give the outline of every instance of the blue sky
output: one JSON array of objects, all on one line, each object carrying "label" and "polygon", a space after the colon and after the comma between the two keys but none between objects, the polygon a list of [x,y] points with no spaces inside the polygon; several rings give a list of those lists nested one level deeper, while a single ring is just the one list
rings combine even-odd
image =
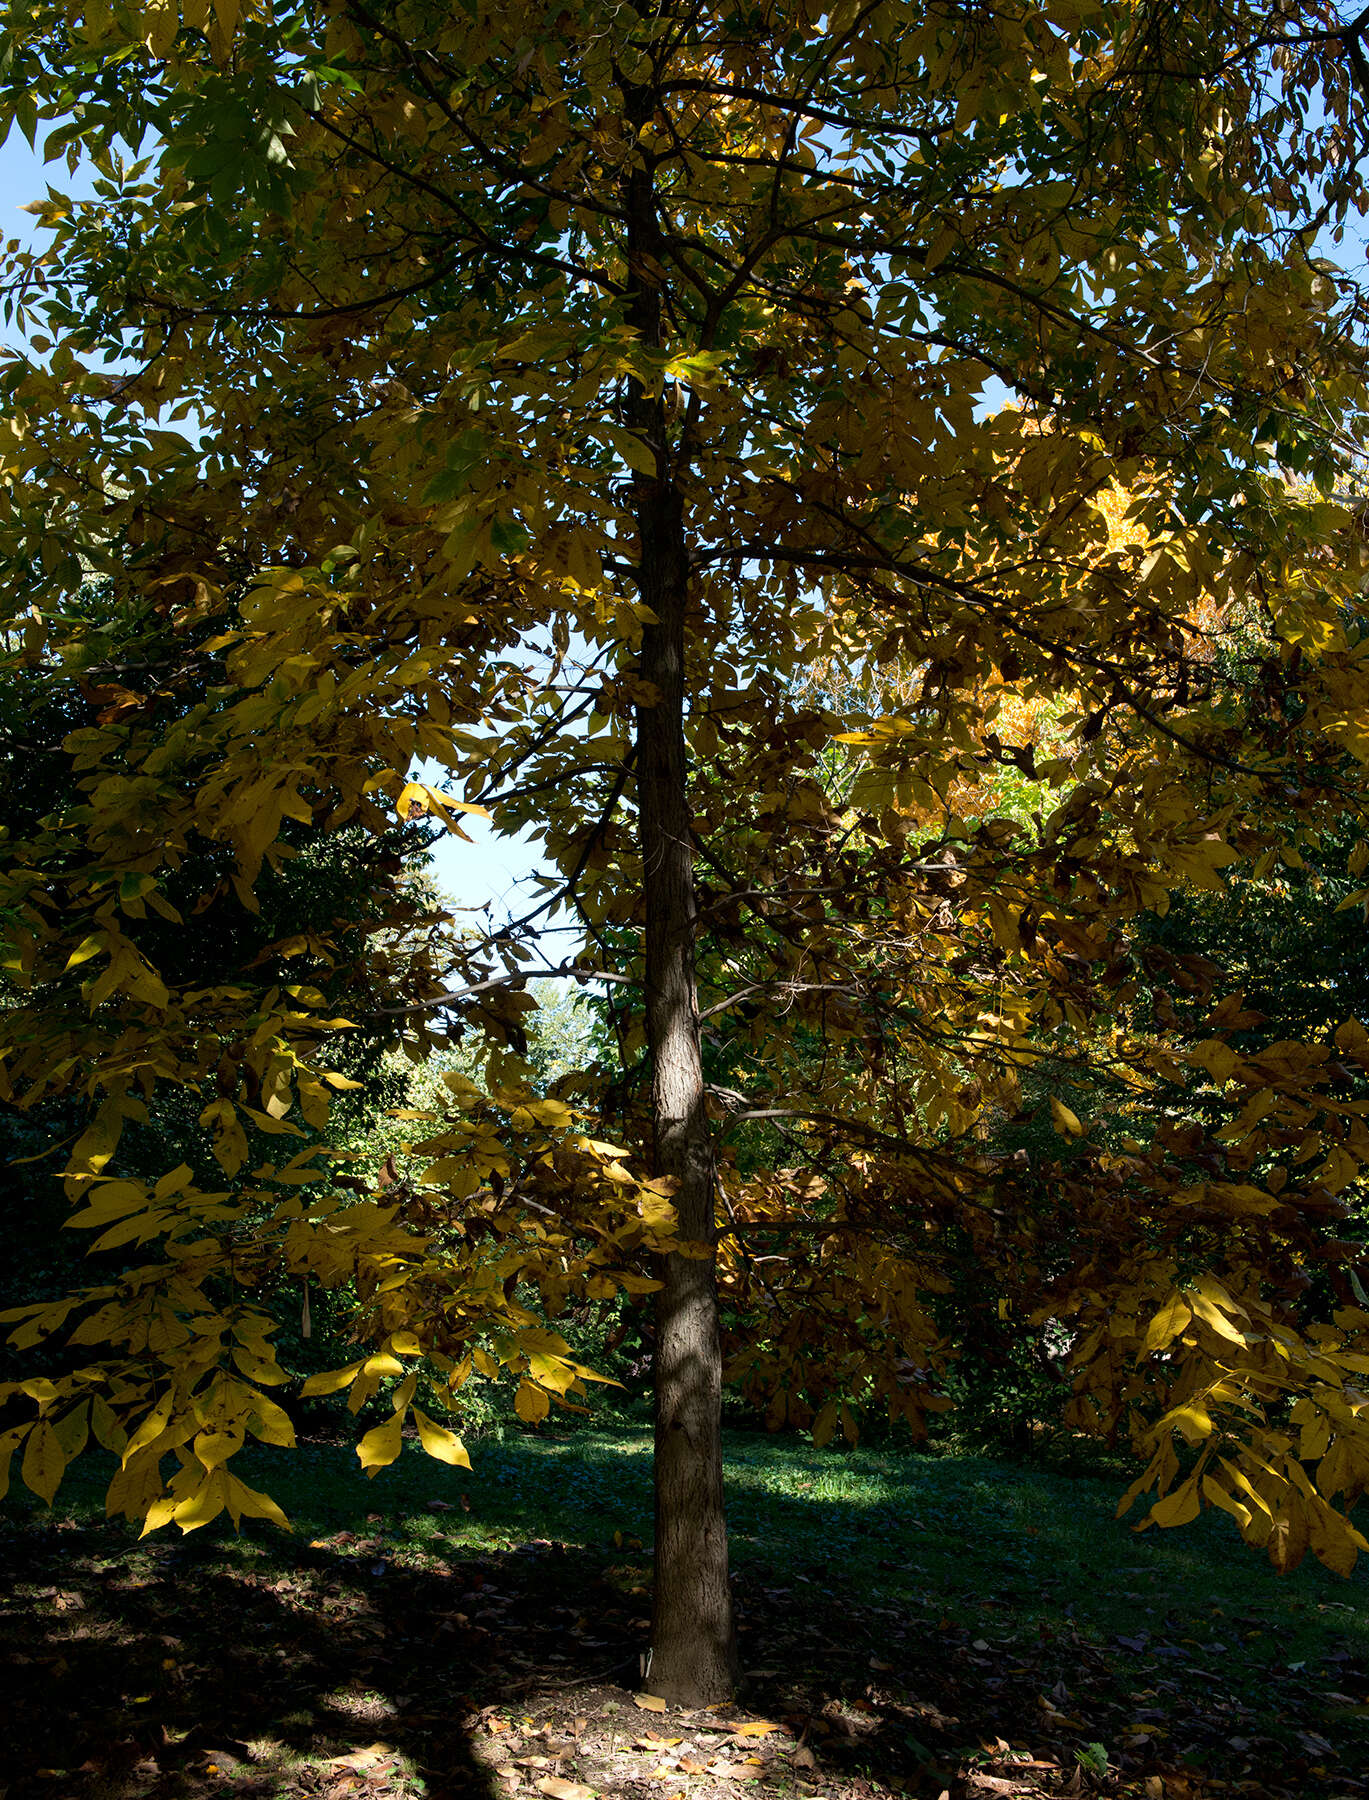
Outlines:
[{"label": "blue sky", "polygon": [[65,161],[62,157],[45,166],[39,152],[31,149],[18,129],[13,126],[0,152],[0,233],[6,241],[16,236],[31,244],[37,244],[41,236],[32,217],[20,210],[27,204],[44,196],[49,183],[60,191],[89,194],[90,185],[83,171],[69,181]]}]

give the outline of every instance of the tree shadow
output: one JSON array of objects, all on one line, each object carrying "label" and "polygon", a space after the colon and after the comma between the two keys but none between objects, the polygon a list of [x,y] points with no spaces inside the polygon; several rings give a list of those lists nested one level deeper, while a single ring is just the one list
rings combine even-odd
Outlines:
[{"label": "tree shadow", "polygon": [[0,1534],[0,1586],[21,1596],[0,1621],[0,1663],[13,1730],[0,1735],[0,1789],[10,1800],[195,1795],[274,1796],[298,1793],[506,1797],[510,1789],[492,1773],[490,1718],[517,1709],[540,1686],[569,1691],[628,1681],[639,1667],[622,1595],[604,1583],[600,1558],[547,1543],[453,1559],[443,1567],[407,1568],[376,1535],[293,1546],[286,1558],[254,1532],[236,1541],[203,1533],[179,1543],[131,1544],[124,1529],[61,1521],[24,1523]]},{"label": "tree shadow", "polygon": [[[488,1452],[470,1477],[416,1462],[389,1487],[362,1485],[339,1451],[308,1511],[321,1535],[291,1539],[261,1527],[136,1541],[127,1526],[16,1511],[0,1529],[0,1665],[13,1728],[0,1736],[0,1785],[12,1800],[299,1800],[536,1799],[540,1796],[712,1800],[749,1791],[764,1800],[864,1800],[893,1791],[930,1797],[1145,1792],[1148,1778],[1171,1800],[1234,1789],[1247,1797],[1369,1795],[1351,1748],[1331,1742],[1323,1702],[1329,1684],[1357,1694],[1369,1679],[1355,1664],[1276,1676],[1280,1732],[1263,1731],[1235,1676],[1175,1621],[1107,1640],[1061,1611],[1050,1623],[1028,1619],[1024,1591],[1031,1583],[1080,1584],[1065,1541],[979,1516],[928,1520],[987,1540],[983,1561],[965,1551],[957,1609],[946,1581],[908,1582],[909,1568],[881,1559],[901,1594],[869,1581],[869,1549],[905,1554],[915,1520],[888,1505],[761,1493],[765,1453],[732,1472],[739,1559],[734,1579],[743,1670],[739,1709],[662,1715],[635,1702],[650,1613],[648,1553],[639,1541],[649,1465],[631,1446],[595,1469],[572,1440]],[[472,1546],[465,1487],[499,1543]],[[572,1520],[597,1546],[540,1536]],[[738,1737],[734,1725],[757,1712],[772,1729]],[[761,1545],[750,1532],[763,1510],[778,1532]],[[1137,1547],[1160,1566],[1170,1551]]]}]

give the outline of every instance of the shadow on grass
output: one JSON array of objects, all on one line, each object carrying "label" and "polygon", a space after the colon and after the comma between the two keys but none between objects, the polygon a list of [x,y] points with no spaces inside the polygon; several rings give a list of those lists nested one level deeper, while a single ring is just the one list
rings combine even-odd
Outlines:
[{"label": "shadow on grass", "polygon": [[[243,1475],[277,1494],[298,1523],[293,1539],[257,1527],[137,1541],[125,1525],[97,1523],[89,1505],[10,1514],[0,1532],[0,1672],[12,1728],[0,1738],[0,1781],[11,1800],[175,1800],[203,1796],[531,1799],[570,1783],[605,1797],[715,1800],[749,1779],[763,1796],[1076,1793],[1361,1796],[1367,1674],[1319,1571],[1277,1591],[1263,1569],[1225,1541],[1104,1533],[1106,1486],[967,1463],[872,1457],[841,1459],[738,1436],[729,1465],[745,1712],[761,1712],[776,1729],[742,1739],[729,1731],[741,1711],[661,1716],[634,1704],[649,1612],[649,1458],[640,1435],[484,1446],[470,1476],[408,1456],[376,1484],[362,1482],[348,1451],[311,1447],[291,1458],[257,1457]],[[1335,1590],[1363,1604],[1361,1582]]]},{"label": "shadow on grass", "polygon": [[493,1775],[502,1722],[542,1686],[566,1692],[629,1679],[636,1669],[623,1598],[604,1583],[598,1558],[546,1544],[406,1565],[395,1560],[382,1522],[372,1522],[332,1543],[267,1544],[257,1533],[132,1547],[119,1527],[34,1521],[0,1536],[2,1584],[23,1597],[26,1613],[6,1618],[0,1651],[9,1728],[0,1744],[0,1781],[11,1800],[59,1796],[366,1794],[507,1795],[511,1788]]}]

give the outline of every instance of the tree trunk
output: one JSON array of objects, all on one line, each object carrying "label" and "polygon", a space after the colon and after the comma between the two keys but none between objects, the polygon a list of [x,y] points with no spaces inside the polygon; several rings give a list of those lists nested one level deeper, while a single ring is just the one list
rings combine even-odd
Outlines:
[{"label": "tree trunk", "polygon": [[[713,1153],[705,1105],[695,977],[695,897],[684,722],[684,673],[688,564],[684,513],[663,401],[636,389],[629,399],[629,423],[655,452],[656,475],[635,474],[640,596],[655,618],[643,628],[639,675],[651,687],[636,709],[636,769],[643,870],[646,1032],[651,1065],[655,1173],[673,1178],[681,1236],[708,1254],[666,1257],[658,1293],[655,1359],[655,1576],[649,1692],[692,1707],[728,1699],[733,1691],[735,1659],[721,1458],[721,1354],[716,1287]],[[662,330],[652,176],[639,170],[628,183],[629,263],[635,286],[628,318],[648,342],[659,343]]]}]

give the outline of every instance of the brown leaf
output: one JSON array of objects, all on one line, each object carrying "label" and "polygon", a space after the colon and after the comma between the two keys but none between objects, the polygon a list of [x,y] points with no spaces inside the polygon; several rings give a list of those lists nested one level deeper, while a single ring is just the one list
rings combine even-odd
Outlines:
[{"label": "brown leaf", "polygon": [[337,1768],[367,1769],[394,1755],[393,1746],[378,1742],[361,1750],[330,1759],[330,1766]]},{"label": "brown leaf", "polygon": [[662,1698],[649,1694],[637,1694],[633,1696],[634,1702],[638,1707],[655,1712],[664,1713],[667,1709],[667,1702]]},{"label": "brown leaf", "polygon": [[554,1776],[547,1776],[539,1779],[535,1785],[540,1792],[550,1797],[550,1800],[596,1800],[595,1791],[586,1785]]}]

